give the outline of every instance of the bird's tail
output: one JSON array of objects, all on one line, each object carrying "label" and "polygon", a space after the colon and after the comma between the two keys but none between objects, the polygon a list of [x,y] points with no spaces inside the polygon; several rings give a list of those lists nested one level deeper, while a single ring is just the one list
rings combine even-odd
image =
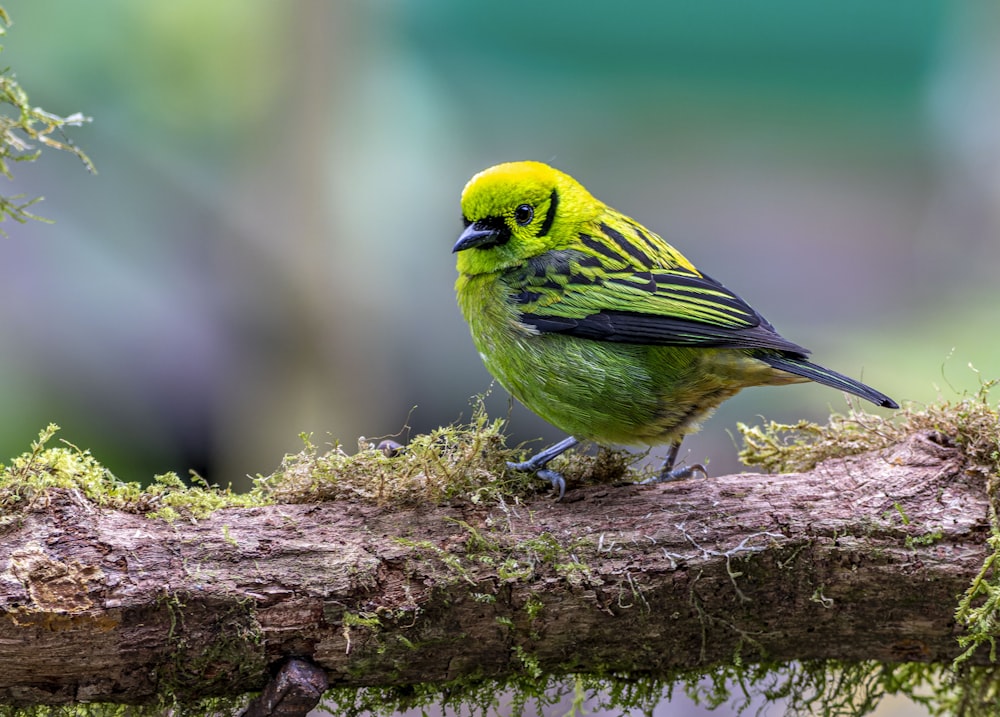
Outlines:
[{"label": "bird's tail", "polygon": [[836,372],[813,363],[803,358],[772,354],[755,356],[760,360],[775,368],[816,382],[830,387],[842,390],[865,399],[879,406],[896,409],[900,407],[894,400],[867,385]]}]

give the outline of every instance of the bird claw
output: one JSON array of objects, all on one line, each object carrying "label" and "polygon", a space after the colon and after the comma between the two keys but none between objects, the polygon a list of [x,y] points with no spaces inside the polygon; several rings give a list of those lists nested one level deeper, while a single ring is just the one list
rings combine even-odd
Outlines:
[{"label": "bird claw", "polygon": [[560,442],[549,447],[523,462],[508,462],[507,467],[511,470],[528,473],[533,473],[543,480],[547,480],[551,483],[553,490],[558,491],[558,500],[562,501],[566,490],[566,483],[564,477],[558,472],[544,468],[548,463],[558,456],[579,443],[577,438],[570,436]]},{"label": "bird claw", "polygon": [[700,464],[695,464],[687,467],[677,468],[663,471],[657,475],[639,482],[639,485],[646,485],[670,482],[687,479],[692,477],[696,474],[700,474],[701,478],[708,478],[707,470]]},{"label": "bird claw", "polygon": [[564,477],[559,473],[555,471],[547,469],[537,470],[536,476],[544,480],[547,480],[551,483],[553,490],[558,491],[558,496],[557,501],[561,501],[564,497],[566,489],[566,483]]},{"label": "bird claw", "polygon": [[566,487],[566,483],[564,477],[556,471],[544,468],[539,468],[536,462],[532,460],[528,460],[519,463],[507,462],[507,468],[511,470],[522,472],[533,473],[539,478],[550,482],[553,490],[558,492],[558,500],[561,501],[565,495]]}]

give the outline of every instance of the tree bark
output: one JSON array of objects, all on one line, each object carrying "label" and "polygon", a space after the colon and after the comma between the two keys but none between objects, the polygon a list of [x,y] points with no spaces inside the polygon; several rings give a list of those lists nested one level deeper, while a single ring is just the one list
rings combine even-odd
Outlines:
[{"label": "tree bark", "polygon": [[221,510],[195,523],[169,523],[96,507],[72,492],[56,491],[0,526],[0,703],[31,704],[95,701],[148,702],[166,690],[182,697],[233,694],[264,688],[270,673],[291,656],[323,668],[331,686],[439,683],[464,676],[508,676],[529,666],[550,673],[595,671],[651,674],[741,659],[947,661],[958,653],[954,606],[988,556],[988,499],[981,480],[964,471],[961,453],[934,434],[918,434],[891,449],[825,462],[809,473],[781,475],[742,474],[655,485],[574,489],[561,504],[541,497],[527,504],[501,506],[449,505],[402,510],[350,502]]}]

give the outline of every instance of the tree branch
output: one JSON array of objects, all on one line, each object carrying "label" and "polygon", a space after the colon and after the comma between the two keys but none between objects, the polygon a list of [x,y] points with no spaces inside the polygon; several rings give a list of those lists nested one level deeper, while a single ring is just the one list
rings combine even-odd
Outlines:
[{"label": "tree branch", "polygon": [[270,674],[290,657],[301,657],[325,670],[331,686],[401,685],[509,675],[524,671],[659,674],[734,660],[810,660],[949,661],[958,653],[954,607],[988,556],[988,498],[980,479],[964,472],[962,454],[937,435],[925,431],[887,450],[825,462],[809,473],[782,475],[744,474],[647,486],[576,488],[563,504],[542,498],[526,504],[485,507],[467,503],[400,510],[347,501],[220,510],[198,523],[169,523],[95,506],[74,491],[57,490],[0,526],[0,703],[31,704],[95,701],[149,702],[165,692],[180,696],[232,695],[264,688]]}]

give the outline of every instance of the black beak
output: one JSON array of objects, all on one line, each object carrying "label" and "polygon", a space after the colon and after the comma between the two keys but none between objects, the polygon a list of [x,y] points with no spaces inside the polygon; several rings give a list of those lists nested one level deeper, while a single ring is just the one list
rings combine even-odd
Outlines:
[{"label": "black beak", "polygon": [[478,248],[485,249],[505,243],[510,239],[510,230],[503,221],[492,218],[487,218],[475,222],[466,227],[453,247],[452,254],[472,248]]}]

